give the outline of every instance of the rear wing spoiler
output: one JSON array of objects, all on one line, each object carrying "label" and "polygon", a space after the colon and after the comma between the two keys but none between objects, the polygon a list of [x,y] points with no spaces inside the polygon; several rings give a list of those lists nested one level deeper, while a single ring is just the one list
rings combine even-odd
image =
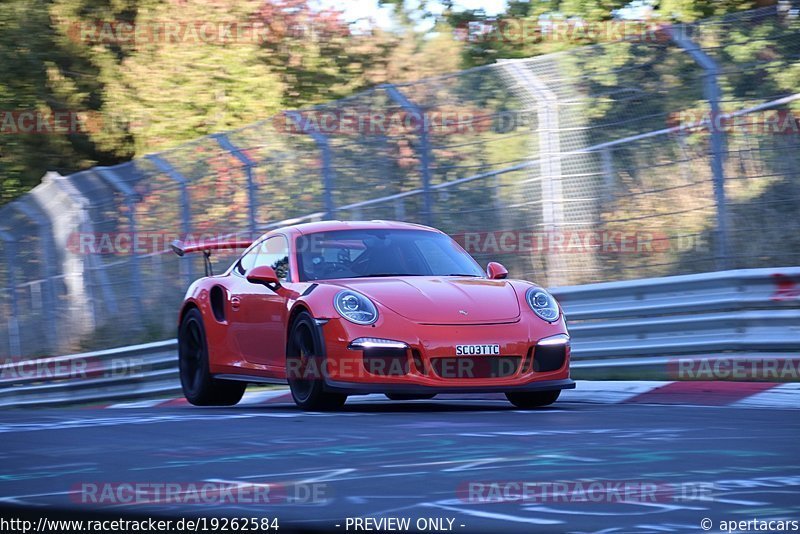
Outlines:
[{"label": "rear wing spoiler", "polygon": [[214,250],[228,250],[245,249],[251,246],[254,240],[250,239],[240,239],[229,239],[194,242],[185,242],[178,240],[171,242],[171,248],[174,253],[182,258],[184,255],[198,252],[210,252]]},{"label": "rear wing spoiler", "polygon": [[210,259],[211,251],[216,250],[230,250],[245,249],[251,246],[254,241],[250,239],[232,238],[230,239],[213,240],[196,242],[184,242],[180,240],[176,240],[171,243],[171,249],[177,256],[182,257],[188,254],[203,252],[205,263],[205,276],[213,276],[213,268]]}]

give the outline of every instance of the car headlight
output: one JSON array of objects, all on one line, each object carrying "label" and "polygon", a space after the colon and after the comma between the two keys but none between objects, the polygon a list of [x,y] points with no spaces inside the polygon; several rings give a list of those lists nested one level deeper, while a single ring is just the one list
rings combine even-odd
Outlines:
[{"label": "car headlight", "polygon": [[557,302],[554,297],[544,290],[539,288],[530,288],[526,293],[526,299],[530,307],[535,314],[542,319],[548,322],[553,322],[557,320],[560,314]]},{"label": "car headlight", "polygon": [[376,307],[368,298],[361,294],[351,290],[343,290],[336,294],[334,301],[335,308],[342,317],[354,323],[362,325],[368,325],[374,323],[378,317],[378,313]]}]

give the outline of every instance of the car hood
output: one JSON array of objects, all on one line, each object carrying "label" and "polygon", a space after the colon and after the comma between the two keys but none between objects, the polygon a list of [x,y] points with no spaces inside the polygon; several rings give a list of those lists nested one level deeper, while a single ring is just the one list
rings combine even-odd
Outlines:
[{"label": "car hood", "polygon": [[430,324],[468,324],[510,322],[518,319],[520,314],[519,300],[511,284],[504,280],[492,280],[477,278],[439,277],[415,277],[403,277],[352,279],[334,282],[337,285],[352,289],[365,295],[377,303],[414,322]]}]

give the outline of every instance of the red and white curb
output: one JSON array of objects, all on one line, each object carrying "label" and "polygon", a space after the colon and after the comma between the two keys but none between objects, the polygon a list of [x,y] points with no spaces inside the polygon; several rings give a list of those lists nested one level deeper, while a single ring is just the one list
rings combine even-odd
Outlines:
[{"label": "red and white curb", "polygon": [[[668,382],[658,381],[577,381],[576,389],[563,391],[558,402],[568,402],[602,404],[652,404],[747,407],[768,407],[788,409],[800,409],[800,383],[736,382],[717,381],[711,382],[687,381]],[[288,388],[248,391],[237,406],[252,406],[293,404]],[[102,408],[163,408],[189,406],[184,398],[148,400],[113,404]],[[486,394],[444,394],[438,397],[442,400],[479,401],[506,401],[502,393]],[[347,404],[369,404],[379,402],[394,402],[379,394],[350,397]]]},{"label": "red and white curb", "polygon": [[563,393],[559,400],[575,402],[586,402],[606,404],[655,404],[754,407],[800,408],[800,383],[739,382],[717,381],[676,381],[672,382],[642,381],[579,381],[576,389]]}]

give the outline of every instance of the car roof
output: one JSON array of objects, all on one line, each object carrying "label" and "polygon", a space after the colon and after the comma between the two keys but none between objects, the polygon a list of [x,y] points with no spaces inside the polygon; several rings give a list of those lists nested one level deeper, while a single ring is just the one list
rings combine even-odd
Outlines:
[{"label": "car roof", "polygon": [[296,232],[302,234],[309,234],[323,232],[342,230],[377,229],[412,230],[422,230],[443,233],[436,229],[422,225],[411,223],[396,221],[377,220],[367,221],[348,221],[330,220],[292,225],[277,229],[269,233],[288,232]]}]

